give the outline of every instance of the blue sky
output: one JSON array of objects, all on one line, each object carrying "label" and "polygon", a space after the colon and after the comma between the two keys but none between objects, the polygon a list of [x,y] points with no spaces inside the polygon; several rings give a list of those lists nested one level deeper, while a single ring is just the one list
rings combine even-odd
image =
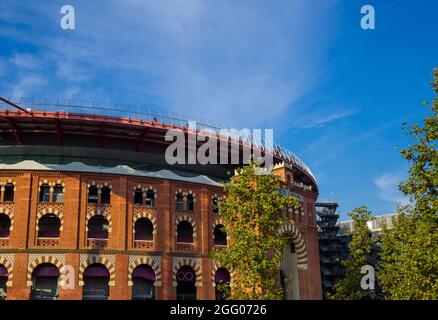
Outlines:
[{"label": "blue sky", "polygon": [[[174,0],[146,1],[142,0],[62,1],[0,0],[0,94],[6,96],[67,98],[132,104],[196,115],[241,128],[274,128],[274,139],[300,156],[312,169],[320,183],[320,199],[333,199],[339,202],[343,219],[349,210],[363,204],[368,205],[374,214],[393,212],[395,203],[405,200],[397,190],[397,185],[406,175],[408,164],[401,157],[399,151],[408,141],[401,129],[402,121],[419,122],[428,112],[421,102],[432,98],[430,83],[432,69],[438,66],[438,25],[436,21],[438,1],[358,0],[256,1],[218,0]],[[68,31],[59,28],[60,9],[63,4],[72,4],[76,11],[76,29]],[[367,3],[373,5],[376,11],[376,30],[360,29],[360,8]]]}]

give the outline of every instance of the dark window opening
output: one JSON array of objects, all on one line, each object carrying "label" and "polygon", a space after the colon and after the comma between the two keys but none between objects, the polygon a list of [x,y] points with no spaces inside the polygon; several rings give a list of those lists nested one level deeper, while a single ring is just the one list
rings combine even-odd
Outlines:
[{"label": "dark window opening", "polygon": [[187,210],[190,211],[194,211],[194,199],[193,195],[189,194],[187,197]]},{"label": "dark window opening", "polygon": [[6,214],[0,214],[0,238],[5,238],[9,237],[10,233],[11,220],[10,219]]},{"label": "dark window opening", "polygon": [[8,276],[9,276],[7,268],[5,266],[0,264],[0,300],[5,300],[6,298],[7,290],[7,286]]},{"label": "dark window opening", "polygon": [[177,300],[196,300],[196,275],[194,271],[191,267],[187,266],[183,266],[178,270],[177,275]]},{"label": "dark window opening", "polygon": [[111,193],[111,189],[108,187],[106,186],[101,189],[101,204],[110,204]]},{"label": "dark window opening", "polygon": [[64,202],[63,201],[63,193],[64,189],[62,185],[58,184],[54,186],[53,193],[53,202],[60,203]]},{"label": "dark window opening", "polygon": [[88,222],[88,238],[99,239],[108,239],[108,232],[109,224],[107,219],[103,216],[99,215],[94,215],[96,216],[91,217],[89,221]]},{"label": "dark window opening", "polygon": [[153,300],[155,297],[155,288],[154,284],[156,278],[154,270],[148,265],[140,265],[134,269],[132,276],[133,287],[132,288],[132,300]]},{"label": "dark window opening", "polygon": [[216,287],[215,285],[216,300],[225,300],[229,293],[230,287],[230,274],[227,269],[223,268],[220,268],[216,271],[215,276],[215,281]]},{"label": "dark window opening", "polygon": [[181,193],[177,194],[176,199],[176,211],[183,211],[184,209],[184,197]]},{"label": "dark window opening", "polygon": [[215,245],[219,245],[226,246],[227,244],[227,236],[224,230],[224,226],[222,225],[217,225],[214,230],[214,243]]},{"label": "dark window opening", "polygon": [[4,196],[4,201],[7,202],[13,202],[14,200],[14,194],[15,188],[13,184],[11,183],[9,183],[5,185]]},{"label": "dark window opening", "polygon": [[93,185],[89,187],[88,194],[88,203],[93,203],[97,204],[98,202],[98,188],[95,186]]},{"label": "dark window opening", "polygon": [[146,206],[150,207],[154,207],[154,202],[155,194],[153,190],[148,190],[146,193]]},{"label": "dark window opening", "polygon": [[193,243],[193,228],[191,224],[186,221],[182,221],[178,224],[177,229],[177,242],[186,243]]},{"label": "dark window opening", "polygon": [[136,189],[134,192],[134,203],[136,206],[140,206],[143,205],[143,191],[140,189]]},{"label": "dark window opening", "polygon": [[290,253],[295,253],[296,251],[294,243],[290,243]]},{"label": "dark window opening", "polygon": [[41,238],[59,238],[60,234],[60,228],[61,224],[60,220],[56,215],[52,214],[46,214],[39,219],[38,226],[38,237]]},{"label": "dark window opening", "polygon": [[39,202],[50,202],[50,186],[46,184],[44,184],[40,186],[40,191]]},{"label": "dark window opening", "polygon": [[153,225],[151,221],[149,219],[145,218],[141,218],[136,221],[135,226],[135,235],[134,239],[137,240],[149,240],[149,241],[153,240]]},{"label": "dark window opening", "polygon": [[109,296],[109,285],[110,275],[108,270],[103,264],[95,263],[97,264],[92,264],[85,269],[83,276],[84,285],[83,288],[83,300],[108,300]]},{"label": "dark window opening", "polygon": [[58,297],[58,281],[60,273],[57,267],[52,264],[48,263],[44,263],[36,267],[32,274],[31,300],[56,300]]}]

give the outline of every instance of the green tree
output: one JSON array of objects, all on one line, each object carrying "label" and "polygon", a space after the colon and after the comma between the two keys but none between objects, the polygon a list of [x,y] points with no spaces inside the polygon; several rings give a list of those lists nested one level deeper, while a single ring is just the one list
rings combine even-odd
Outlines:
[{"label": "green tree", "polygon": [[224,185],[226,196],[223,200],[219,201],[219,211],[224,222],[225,230],[230,239],[228,247],[212,252],[213,259],[218,260],[221,266],[232,271],[232,287],[226,298],[235,300],[244,299],[254,300],[261,299],[283,299],[283,291],[279,283],[279,268],[286,240],[277,234],[279,227],[285,222],[284,213],[286,208],[298,206],[298,200],[291,197],[280,194],[281,185],[278,177],[272,174],[256,175],[257,166],[253,163],[237,170],[237,175]]},{"label": "green tree", "polygon": [[[436,143],[438,135],[438,95],[432,103],[431,114],[424,119],[422,126],[415,124],[409,126],[405,124],[404,131],[414,140],[401,153],[403,157],[411,163],[407,180],[400,184],[400,190],[406,195],[410,197],[410,204],[398,208],[399,215],[394,219],[392,228],[384,228],[382,239],[382,246],[381,265],[379,269],[379,277],[382,288],[388,299],[438,299],[438,201],[437,197],[438,175],[437,169],[438,153]],[[435,94],[438,94],[438,69],[434,69],[432,85]]]},{"label": "green tree", "polygon": [[369,261],[375,244],[375,240],[366,222],[373,220],[373,216],[366,206],[362,206],[355,209],[349,214],[353,221],[353,231],[351,236],[351,240],[349,244],[349,258],[341,261],[341,265],[345,268],[345,276],[336,283],[334,287],[334,292],[330,297],[331,299],[338,300],[358,300],[374,298],[374,292],[365,290],[361,288],[361,280],[364,275],[360,272],[362,267],[369,264]]}]

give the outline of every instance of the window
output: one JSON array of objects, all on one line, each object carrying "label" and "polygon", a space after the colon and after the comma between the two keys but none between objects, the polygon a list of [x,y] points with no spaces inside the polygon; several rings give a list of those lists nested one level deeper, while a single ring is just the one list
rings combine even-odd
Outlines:
[{"label": "window", "polygon": [[177,242],[186,243],[193,243],[193,228],[191,224],[186,221],[182,221],[178,224],[177,229]]},{"label": "window", "polygon": [[43,263],[35,268],[32,274],[32,279],[31,300],[56,300],[58,297],[58,281],[60,274],[59,270],[55,265],[48,263]]},{"label": "window", "polygon": [[83,278],[84,283],[83,290],[83,300],[108,300],[109,294],[109,285],[110,275],[108,269],[103,265],[99,263],[89,265],[84,271]]},{"label": "window", "polygon": [[182,193],[178,193],[176,197],[176,211],[183,211],[184,209],[184,197]]},{"label": "window", "polygon": [[101,204],[110,204],[111,190],[108,186],[103,186],[101,190]]},{"label": "window", "polygon": [[39,219],[38,226],[38,237],[41,238],[59,238],[60,234],[60,228],[61,224],[60,220],[56,215],[52,214],[45,214]]},{"label": "window", "polygon": [[225,300],[225,299],[227,295],[227,291],[229,291],[230,287],[230,274],[227,269],[223,268],[218,268],[215,274],[215,286],[216,300]]},{"label": "window", "polygon": [[189,266],[182,266],[177,273],[177,300],[196,300],[196,275],[193,269]]},{"label": "window", "polygon": [[146,193],[146,206],[150,207],[154,207],[154,202],[155,194],[153,190],[148,190]]},{"label": "window", "polygon": [[215,196],[212,200],[212,212],[216,214],[219,212],[218,204],[218,200]]},{"label": "window", "polygon": [[60,203],[64,202],[63,201],[63,195],[64,187],[62,185],[58,184],[57,183],[54,187],[53,192],[53,202]]},{"label": "window", "polygon": [[42,184],[40,187],[40,191],[39,202],[50,202],[50,186],[47,184]]},{"label": "window", "polygon": [[4,196],[4,201],[7,202],[13,202],[14,200],[14,192],[15,186],[11,183],[9,183],[5,185]]},{"label": "window", "polygon": [[147,240],[152,241],[153,239],[153,225],[151,221],[149,219],[145,218],[141,218],[136,221],[135,226],[135,235],[134,240]]},{"label": "window", "polygon": [[8,276],[9,276],[7,268],[4,265],[0,264],[0,300],[5,300],[6,298],[7,290],[7,286]]},{"label": "window", "polygon": [[98,188],[96,186],[92,185],[89,187],[88,194],[88,203],[93,203],[97,204],[98,202]]},{"label": "window", "polygon": [[11,222],[10,217],[5,214],[0,214],[0,238],[8,238],[10,234],[10,230]]},{"label": "window", "polygon": [[94,215],[96,216],[91,217],[89,221],[88,222],[88,238],[99,239],[108,239],[108,232],[109,224],[107,219],[103,216],[99,215]]},{"label": "window", "polygon": [[143,192],[140,188],[136,188],[134,192],[134,203],[136,206],[140,206],[143,205]]},{"label": "window", "polygon": [[225,246],[227,245],[227,236],[224,230],[224,226],[222,225],[216,225],[214,229],[214,245],[218,245]]},{"label": "window", "polygon": [[132,274],[132,280],[133,284],[132,289],[132,300],[153,300],[155,297],[155,288],[154,284],[156,278],[154,270],[148,265],[138,265],[134,270]]},{"label": "window", "polygon": [[188,194],[190,195],[187,195],[187,210],[190,211],[194,211],[194,198],[192,194]]}]

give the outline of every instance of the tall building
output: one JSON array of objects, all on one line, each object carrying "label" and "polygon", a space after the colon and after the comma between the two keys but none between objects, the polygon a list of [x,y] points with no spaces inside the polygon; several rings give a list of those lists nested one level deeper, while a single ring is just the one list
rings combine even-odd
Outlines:
[{"label": "tall building", "polygon": [[338,204],[329,202],[320,202],[316,204],[316,212],[319,218],[318,222],[319,232],[318,236],[319,240],[320,254],[320,264],[321,272],[322,290],[324,299],[327,299],[329,294],[333,292],[333,287],[338,280],[343,276],[343,270],[340,261],[342,259],[342,255],[345,251],[338,236],[339,226],[337,226],[337,220],[339,219],[339,215],[337,214]]},{"label": "tall building", "polygon": [[[188,128],[186,119],[170,115],[130,112],[123,107],[113,108],[84,102],[76,104],[69,101],[20,101],[1,104],[0,112],[0,297],[10,299],[212,299],[217,297],[216,287],[217,283],[233,281],[230,272],[211,260],[209,253],[215,247],[219,248],[227,245],[227,235],[222,232],[222,221],[216,202],[223,196],[222,181],[230,178],[227,174],[243,164],[242,156],[237,164],[169,164],[165,158],[166,150],[172,142],[165,139],[165,134],[171,129],[186,138],[198,135],[208,139],[208,134],[198,129],[211,128],[211,124],[198,123],[197,132]],[[298,210],[285,213],[287,218],[294,221],[283,225],[279,233],[289,238],[282,265],[282,272],[285,276],[286,299],[321,299],[321,287],[315,205],[318,194],[318,186],[310,169],[292,153],[281,147],[269,148],[256,144],[262,153],[272,153],[275,165],[274,172],[281,178],[290,193],[299,198],[301,205]],[[240,156],[248,147],[248,142],[218,135],[230,155],[237,150]],[[191,148],[185,143],[183,149],[187,153]]]}]

